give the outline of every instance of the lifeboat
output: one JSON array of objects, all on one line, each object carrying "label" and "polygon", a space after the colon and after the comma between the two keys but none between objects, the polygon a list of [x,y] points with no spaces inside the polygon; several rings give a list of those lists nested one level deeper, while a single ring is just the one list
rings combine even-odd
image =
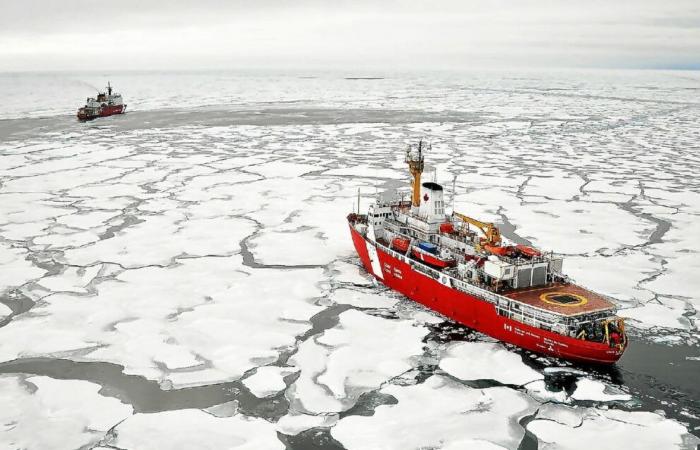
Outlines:
[{"label": "lifeboat", "polygon": [[[437,255],[436,249],[433,244],[422,243],[418,246],[414,246],[412,249],[412,253],[415,258],[432,266],[438,268],[444,268],[456,266],[456,260],[452,258],[443,258]],[[432,251],[429,249],[435,249]]]},{"label": "lifeboat", "polygon": [[498,246],[490,244],[487,244],[483,245],[484,250],[495,255],[501,256],[505,256],[509,255],[512,251],[512,247],[508,246]]},{"label": "lifeboat", "polygon": [[454,225],[450,222],[446,222],[439,225],[439,231],[442,233],[450,234],[454,232]]},{"label": "lifeboat", "polygon": [[516,249],[522,254],[529,257],[537,257],[542,255],[542,253],[538,250],[529,246],[528,246],[520,244],[516,246]]},{"label": "lifeboat", "polygon": [[394,249],[399,252],[404,253],[408,250],[410,244],[410,240],[406,238],[399,237],[395,237],[392,241],[391,246]]}]

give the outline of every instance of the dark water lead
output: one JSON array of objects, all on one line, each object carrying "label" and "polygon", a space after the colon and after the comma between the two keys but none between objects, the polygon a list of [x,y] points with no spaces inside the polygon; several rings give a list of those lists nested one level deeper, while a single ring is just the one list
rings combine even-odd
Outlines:
[{"label": "dark water lead", "polygon": [[5,305],[11,310],[11,314],[5,317],[0,320],[0,327],[4,326],[10,322],[14,316],[16,316],[26,312],[33,308],[36,303],[26,296],[18,289],[14,289],[6,292],[2,295],[0,295],[0,303]]},{"label": "dark water lead", "polygon": [[132,405],[136,413],[148,413],[191,408],[203,409],[235,400],[238,402],[238,410],[245,415],[275,420],[286,414],[289,406],[283,392],[269,398],[261,399],[256,397],[239,381],[169,390],[162,390],[158,383],[137,375],[128,375],[123,373],[123,366],[102,362],[79,362],[63,359],[41,358],[27,358],[0,363],[0,374],[26,374],[46,376],[56,379],[69,380],[82,380],[101,385],[100,394],[116,398],[124,403]]}]

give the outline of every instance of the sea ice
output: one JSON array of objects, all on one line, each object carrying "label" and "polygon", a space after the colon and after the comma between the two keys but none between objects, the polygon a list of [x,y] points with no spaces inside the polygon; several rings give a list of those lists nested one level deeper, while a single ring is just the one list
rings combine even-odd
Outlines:
[{"label": "sea ice", "polygon": [[339,273],[333,275],[333,280],[339,283],[343,283],[361,286],[367,286],[372,285],[372,279],[360,265],[348,263],[343,261],[335,261],[331,267],[331,269]]},{"label": "sea ice", "polygon": [[6,317],[12,314],[12,310],[4,304],[0,303],[0,321],[1,321]]},{"label": "sea ice", "polygon": [[101,263],[97,265],[77,268],[73,267],[66,268],[63,273],[42,278],[38,283],[42,286],[54,292],[70,292],[80,294],[88,293],[86,287],[97,275],[102,267]]},{"label": "sea ice", "polygon": [[626,401],[632,399],[631,395],[623,393],[606,393],[605,391],[610,389],[605,383],[588,378],[579,378],[576,382],[576,389],[571,396],[572,399],[577,400],[586,400],[602,402],[617,401]]},{"label": "sea ice", "polygon": [[296,435],[311,428],[322,427],[329,427],[335,425],[338,419],[338,414],[320,414],[312,415],[297,413],[290,410],[290,413],[280,418],[277,423],[276,426],[277,431],[289,435]]},{"label": "sea ice", "polygon": [[325,332],[317,338],[307,340],[300,345],[297,353],[290,359],[290,363],[301,369],[300,375],[288,392],[293,392],[293,398],[299,401],[305,411],[318,413],[343,411],[351,407],[362,393],[370,391],[379,387],[388,380],[410,369],[412,357],[423,354],[422,338],[427,334],[427,329],[417,326],[407,320],[389,320],[368,315],[356,310],[350,310],[340,314],[338,326]]},{"label": "sea ice", "polygon": [[100,386],[86,381],[70,380],[57,380],[43,376],[23,377],[15,375],[0,375],[0,424],[0,447],[18,449],[39,449],[44,448],[73,450],[93,445],[103,438],[107,431],[122,420],[132,414],[132,407],[124,404],[116,399],[102,396],[98,393]]},{"label": "sea ice", "polygon": [[677,422],[651,412],[630,412],[619,410],[600,410],[589,408],[580,408],[576,410],[560,405],[550,405],[545,411],[541,410],[536,419],[527,424],[527,429],[537,436],[541,448],[563,450],[588,450],[593,442],[612,448],[620,448],[632,446],[636,449],[649,450],[680,448],[686,438],[690,441],[688,448],[692,448],[693,441],[697,444],[700,440],[689,436],[685,427]]},{"label": "sea ice", "polygon": [[119,448],[126,448],[147,450],[176,449],[206,449],[219,450],[224,448],[241,450],[284,449],[284,445],[277,437],[274,424],[259,418],[249,418],[239,415],[228,417],[216,417],[203,411],[194,409],[178,410],[147,414],[135,414],[117,426],[115,430],[116,438],[110,439],[108,443]]},{"label": "sea ice", "polygon": [[169,265],[173,258],[185,254],[193,256],[229,255],[240,251],[239,242],[254,231],[254,224],[248,220],[237,218],[222,217],[210,219],[196,219],[188,220],[185,215],[171,212],[163,215],[146,217],[144,222],[128,227],[112,238],[99,241],[92,245],[70,249],[65,252],[65,258],[73,264],[88,265],[101,261],[115,263],[128,267],[141,267],[149,265]]},{"label": "sea ice", "polygon": [[639,307],[624,309],[619,312],[620,316],[630,319],[637,326],[641,328],[646,328],[659,327],[673,329],[686,329],[690,328],[690,323],[683,315],[686,311],[685,307],[673,307],[656,303],[649,302]]},{"label": "sea ice", "polygon": [[497,387],[485,389],[474,389],[442,376],[434,375],[421,384],[406,386],[388,385],[382,388],[380,392],[394,397],[399,403],[378,406],[372,416],[347,416],[341,419],[335,427],[331,428],[331,433],[347,450],[374,448],[386,450],[417,450],[427,448],[455,448],[457,442],[473,442],[476,448],[517,448],[525,432],[517,421],[535,409],[535,402],[520,392],[504,387]]},{"label": "sea ice", "polygon": [[399,300],[397,297],[371,291],[364,291],[353,289],[348,289],[342,288],[334,291],[330,298],[337,303],[349,305],[360,308],[389,308],[395,305]]},{"label": "sea ice", "polygon": [[257,397],[262,398],[274,395],[286,388],[283,378],[291,374],[296,372],[295,368],[272,366],[263,366],[256,369],[254,374],[243,379],[243,384]]},{"label": "sea ice", "polygon": [[0,242],[0,266],[3,268],[0,271],[0,294],[9,288],[21,286],[27,282],[39,278],[46,273],[45,271],[35,266],[27,259],[28,253],[25,249],[12,247],[3,242]]},{"label": "sea ice", "polygon": [[448,346],[446,354],[439,363],[440,368],[451,375],[463,380],[494,380],[504,384],[523,385],[533,381],[543,379],[543,375],[524,364],[520,355],[505,349],[501,343],[471,342],[457,342]]},{"label": "sea ice", "polygon": [[406,175],[396,170],[386,169],[380,167],[363,164],[364,165],[357,165],[353,167],[348,167],[326,170],[323,175],[350,177],[380,178],[397,179],[406,178]]},{"label": "sea ice", "polygon": [[[98,295],[91,297],[57,294],[48,296],[29,315],[17,316],[10,327],[0,327],[0,360],[10,360],[21,356],[46,356],[60,352],[64,358],[111,362],[125,366],[125,373],[142,375],[171,387],[209,383],[236,379],[249,369],[276,360],[280,349],[294,344],[296,336],[304,333],[310,326],[308,319],[322,309],[311,302],[323,293],[318,285],[323,278],[322,269],[277,270],[244,268],[236,256],[228,258],[216,257],[185,259],[172,268],[149,267],[121,272],[116,279],[100,282]],[[206,275],[207,283],[200,282]]]}]

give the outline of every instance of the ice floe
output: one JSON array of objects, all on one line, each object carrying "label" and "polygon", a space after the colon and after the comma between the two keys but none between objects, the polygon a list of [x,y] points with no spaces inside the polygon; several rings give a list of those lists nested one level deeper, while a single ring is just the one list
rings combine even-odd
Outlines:
[{"label": "ice floe", "polygon": [[312,428],[334,426],[338,419],[338,414],[333,413],[329,414],[317,414],[313,415],[290,412],[290,413],[280,418],[276,425],[276,429],[283,434],[291,435],[295,435]]},{"label": "ice floe", "polygon": [[216,417],[201,410],[185,409],[180,410],[146,414],[136,414],[119,424],[115,430],[116,438],[110,439],[109,444],[121,448],[131,448],[160,450],[165,448],[180,449],[194,448],[218,450],[224,448],[230,448],[239,450],[284,449],[284,445],[278,438],[273,424],[259,418],[250,418],[239,415],[228,417]]},{"label": "ice floe", "polygon": [[250,220],[223,217],[212,219],[199,219],[187,220],[185,216],[173,212],[165,215],[149,217],[143,222],[127,228],[111,239],[102,240],[91,245],[70,249],[65,252],[65,258],[73,264],[88,265],[101,261],[117,263],[126,267],[141,267],[149,265],[169,265],[174,257],[184,254],[195,256],[230,255],[240,251],[239,241],[254,231],[254,225]]},{"label": "ice floe", "polygon": [[386,385],[380,392],[394,397],[399,403],[378,406],[372,416],[345,416],[331,429],[331,433],[347,450],[373,448],[404,450],[430,448],[457,448],[458,443],[466,443],[475,445],[467,448],[517,448],[525,432],[518,423],[519,419],[535,410],[535,403],[522,393],[505,387],[496,387],[485,389],[476,389],[468,387],[442,376],[434,375],[421,384],[409,386]]},{"label": "ice floe", "polygon": [[604,410],[589,408],[574,409],[559,405],[549,405],[539,411],[536,419],[527,424],[527,429],[536,435],[540,444],[539,448],[548,449],[577,450],[589,449],[593,445],[602,445],[612,448],[620,448],[632,446],[638,449],[649,450],[681,448],[690,448],[700,442],[698,438],[689,435],[684,426],[677,422],[652,412],[630,412],[612,409]]},{"label": "ice floe", "polygon": [[638,307],[625,309],[620,311],[620,315],[624,317],[632,320],[635,325],[641,328],[646,328],[659,327],[671,329],[686,329],[690,328],[690,323],[684,315],[686,312],[685,304],[679,305],[676,301],[669,304],[662,304],[650,302]]},{"label": "ice floe", "polygon": [[256,369],[254,374],[243,379],[243,384],[257,397],[262,398],[274,395],[286,388],[284,381],[284,377],[296,372],[296,368],[272,366],[264,366]]},{"label": "ice floe", "polygon": [[372,279],[363,268],[358,264],[353,264],[341,261],[337,261],[331,266],[332,270],[339,272],[333,275],[334,280],[339,283],[344,283],[356,285],[362,285],[366,286],[372,284]]},{"label": "ice floe", "polygon": [[352,289],[341,288],[334,291],[330,298],[337,303],[346,304],[360,308],[389,308],[395,305],[400,300],[395,296],[390,296],[384,293],[378,293],[371,291],[364,291]]},{"label": "ice floe", "polygon": [[98,393],[100,386],[86,381],[70,380],[57,380],[42,376],[23,377],[16,375],[0,375],[0,424],[0,448],[45,448],[70,450],[94,445],[104,437],[108,430],[132,414],[132,407],[122,403],[117,399],[103,396]]},{"label": "ice floe", "polygon": [[620,392],[618,393],[609,392],[612,388],[602,382],[588,378],[581,378],[576,381],[576,389],[571,396],[572,399],[577,400],[585,400],[602,402],[617,401],[625,401],[629,400],[633,397],[628,394]]},{"label": "ice floe", "polygon": [[477,342],[458,342],[449,345],[445,354],[439,364],[440,368],[451,375],[462,380],[493,380],[504,384],[523,385],[533,381],[542,379],[543,375],[524,364],[520,355],[506,349],[499,343]]},{"label": "ice floe", "polygon": [[17,287],[22,285],[31,280],[39,278],[46,273],[45,271],[35,266],[26,258],[29,254],[25,249],[12,247],[0,241],[0,264],[3,268],[0,271],[0,293],[11,287]]},{"label": "ice floe", "polygon": [[410,320],[389,320],[368,315],[355,310],[350,310],[340,314],[338,326],[326,331],[315,339],[309,339],[300,345],[297,353],[289,361],[300,369],[300,376],[287,392],[293,394],[293,400],[300,402],[300,410],[314,413],[335,412],[343,411],[350,408],[361,394],[377,388],[392,378],[412,368],[411,359],[423,353],[423,344],[421,340],[427,333],[427,329],[415,326]]},{"label": "ice floe", "polygon": [[[310,327],[308,319],[322,309],[311,302],[323,293],[318,285],[323,278],[322,269],[303,269],[288,271],[243,268],[239,257],[223,258],[210,257],[183,260],[173,268],[150,267],[121,272],[116,279],[101,282],[97,296],[85,297],[63,294],[50,295],[32,314],[15,318],[11,327],[0,327],[0,338],[8,344],[0,347],[0,360],[10,360],[22,355],[48,355],[60,352],[67,357],[82,360],[108,361],[125,366],[124,372],[160,381],[166,388],[236,379],[249,369],[275,360],[281,348],[294,344],[295,338]],[[206,275],[207,283],[200,282]]]},{"label": "ice floe", "polygon": [[0,303],[0,321],[6,317],[12,314],[12,310],[7,306],[4,304]]},{"label": "ice floe", "polygon": [[101,263],[96,265],[85,267],[69,267],[62,273],[55,275],[45,277],[38,281],[38,284],[54,292],[71,292],[79,294],[84,294],[88,292],[86,287],[98,274],[102,267]]}]

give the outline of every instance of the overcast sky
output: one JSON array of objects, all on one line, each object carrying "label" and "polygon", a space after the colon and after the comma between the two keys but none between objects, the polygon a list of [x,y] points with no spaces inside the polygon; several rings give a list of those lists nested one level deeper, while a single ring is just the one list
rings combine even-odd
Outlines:
[{"label": "overcast sky", "polygon": [[700,68],[700,0],[558,0],[478,1],[470,0],[397,1],[269,0],[246,1],[232,0],[114,0],[0,0],[0,70],[147,69],[334,68],[379,69],[451,69],[521,67]]}]

